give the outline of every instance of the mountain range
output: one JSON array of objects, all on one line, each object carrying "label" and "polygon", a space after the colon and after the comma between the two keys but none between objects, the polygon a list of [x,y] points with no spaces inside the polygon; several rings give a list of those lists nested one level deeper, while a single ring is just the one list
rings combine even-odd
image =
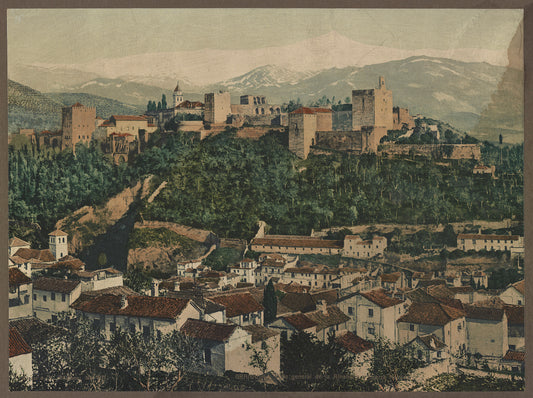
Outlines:
[{"label": "mountain range", "polygon": [[[282,103],[299,98],[304,105],[313,102],[324,96],[344,103],[354,89],[367,89],[377,87],[378,76],[385,76],[387,88],[392,89],[394,105],[409,108],[412,114],[418,114],[445,121],[464,131],[476,130],[481,139],[497,139],[500,129],[513,138],[509,142],[523,141],[523,105],[522,100],[523,75],[522,71],[482,62],[464,62],[451,59],[425,56],[413,56],[408,58],[363,66],[334,67],[317,71],[304,71],[273,64],[259,66],[240,75],[211,84],[201,85],[180,79],[180,85],[186,99],[203,101],[203,93],[225,90],[230,91],[233,103],[238,103],[239,96],[243,94],[265,95],[270,103]],[[148,100],[160,101],[162,93],[166,95],[167,102],[171,103],[172,91],[176,83],[167,76],[168,84],[165,89],[151,84],[150,76],[146,76],[144,83],[137,79],[93,77],[85,81],[78,80],[70,84],[57,85],[63,93],[85,93],[133,105],[132,109],[144,109]],[[492,115],[489,123],[482,121],[483,129],[475,129],[480,123],[480,115]],[[494,109],[486,110],[495,102],[506,106],[497,106],[498,117],[494,117]],[[50,93],[49,97],[54,98],[55,93]]]}]

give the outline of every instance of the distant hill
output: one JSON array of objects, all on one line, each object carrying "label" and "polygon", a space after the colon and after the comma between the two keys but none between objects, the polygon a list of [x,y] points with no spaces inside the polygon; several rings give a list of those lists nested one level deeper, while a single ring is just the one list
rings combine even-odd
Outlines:
[{"label": "distant hill", "polygon": [[15,132],[22,128],[32,128],[38,131],[59,129],[61,126],[61,117],[62,107],[71,105],[78,102],[88,106],[96,107],[96,115],[106,119],[113,114],[137,114],[142,113],[144,107],[127,104],[114,100],[85,93],[49,93],[45,94],[26,86],[8,79],[8,132]]},{"label": "distant hill", "polygon": [[97,116],[104,118],[109,118],[112,114],[126,115],[143,113],[146,107],[122,103],[122,102],[108,98],[85,93],[47,93],[46,95],[52,99],[63,104],[63,106],[69,106],[77,102],[79,102],[86,106],[95,107]]}]

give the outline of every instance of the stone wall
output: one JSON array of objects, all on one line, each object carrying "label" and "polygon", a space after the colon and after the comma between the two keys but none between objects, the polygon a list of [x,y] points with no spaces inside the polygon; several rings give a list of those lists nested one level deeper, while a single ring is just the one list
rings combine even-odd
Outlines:
[{"label": "stone wall", "polygon": [[342,151],[353,152],[359,154],[362,152],[362,135],[361,131],[316,131],[316,146],[325,147],[336,150]]},{"label": "stone wall", "polygon": [[351,108],[350,110],[334,111],[332,115],[332,129],[339,131],[346,131],[352,129],[352,113]]},{"label": "stone wall", "polygon": [[480,145],[476,144],[441,144],[437,145],[427,144],[383,144],[377,154],[392,156],[415,156],[432,157],[438,159],[458,160],[467,159],[481,160],[481,154]]}]

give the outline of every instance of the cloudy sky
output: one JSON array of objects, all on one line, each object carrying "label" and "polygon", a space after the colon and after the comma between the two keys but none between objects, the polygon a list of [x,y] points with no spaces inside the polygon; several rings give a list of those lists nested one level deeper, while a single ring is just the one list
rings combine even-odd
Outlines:
[{"label": "cloudy sky", "polygon": [[429,49],[471,48],[505,52],[522,18],[522,10],[446,10],[308,9],[126,9],[114,9],[24,10],[10,9],[8,13],[8,61],[10,65],[21,63],[84,63],[103,58],[114,58],[146,53],[190,51],[199,49],[240,50],[282,46],[326,34],[335,31],[354,41],[370,45],[406,50]]}]

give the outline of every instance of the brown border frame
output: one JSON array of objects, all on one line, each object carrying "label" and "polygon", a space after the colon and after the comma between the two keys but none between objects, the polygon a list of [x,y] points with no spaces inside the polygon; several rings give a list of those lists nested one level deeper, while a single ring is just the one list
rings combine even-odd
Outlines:
[{"label": "brown border frame", "polygon": [[[7,43],[6,8],[13,8],[433,8],[477,8],[500,9],[517,8],[524,9],[524,73],[525,115],[524,132],[532,130],[533,125],[533,85],[531,77],[533,72],[533,53],[527,50],[533,49],[533,0],[355,0],[332,0],[328,1],[316,0],[225,0],[221,2],[214,0],[91,0],[0,0],[0,34],[2,38],[0,45],[0,129],[7,131]],[[533,161],[533,138],[524,133],[525,152],[524,167],[525,184],[524,189],[524,214],[526,253],[526,259],[533,258],[533,244],[529,241],[533,234]],[[7,378],[8,327],[7,329],[8,309],[6,300],[0,300],[0,319],[4,319],[0,327],[0,357],[5,359],[0,361],[0,395],[23,397],[29,396],[60,397],[71,397],[75,392],[8,392]],[[8,224],[7,172],[1,172],[0,177],[0,251],[3,265],[7,263]],[[285,396],[290,395],[285,393],[245,393],[225,392],[205,393],[201,392],[191,393],[157,393],[165,396],[172,395],[198,397],[204,396],[231,397],[237,394],[241,396]],[[312,393],[290,393],[291,396],[336,397],[348,397],[363,394],[371,394],[375,396],[390,394],[408,396],[412,394],[408,392],[390,393],[354,393],[344,392]],[[498,397],[502,394],[506,397],[525,397],[532,389],[533,384],[530,379],[533,367],[533,356],[526,354],[526,391],[498,393]],[[0,144],[0,169],[7,171],[7,134],[2,132]],[[94,396],[93,394],[117,397],[128,397],[132,392],[100,393],[76,392],[77,397]],[[526,327],[526,345],[528,354],[533,352],[533,327]],[[526,269],[526,295],[531,298],[532,290],[533,273]],[[0,279],[3,283],[2,292],[7,292],[7,266],[0,266]],[[457,397],[462,396],[483,397],[491,393],[481,392],[462,392],[453,394]],[[525,325],[530,325],[533,320],[532,303],[526,310]],[[133,393],[137,396],[155,396],[156,393]],[[453,393],[420,393],[429,396]],[[525,268],[530,261],[526,261]]]}]

